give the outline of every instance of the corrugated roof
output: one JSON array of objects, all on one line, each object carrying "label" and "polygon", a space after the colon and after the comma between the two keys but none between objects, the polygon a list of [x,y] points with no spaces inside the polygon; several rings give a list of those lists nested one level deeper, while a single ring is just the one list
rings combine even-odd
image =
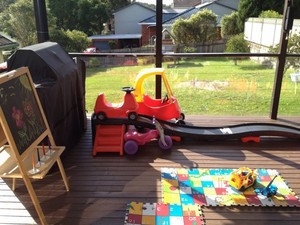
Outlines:
[{"label": "corrugated roof", "polygon": [[139,39],[143,36],[140,34],[113,34],[109,35],[94,35],[89,37],[90,39],[105,40],[112,40],[116,39],[114,40],[121,39]]},{"label": "corrugated roof", "polygon": [[237,10],[237,8],[234,8],[223,4],[217,1],[214,2],[214,3],[220,6],[233,10]]},{"label": "corrugated roof", "polygon": [[195,5],[200,3],[202,1],[198,0],[184,0],[186,1],[180,0],[174,0],[173,2],[175,7],[190,7],[195,6]]},{"label": "corrugated roof", "polygon": [[173,24],[176,20],[180,18],[183,19],[188,19],[191,15],[195,13],[195,11],[199,11],[194,9],[196,8],[194,7],[192,8],[191,8],[187,10],[182,13],[177,15],[169,20],[164,22],[163,24]]},{"label": "corrugated roof", "polygon": [[[140,22],[138,23],[141,24],[156,24],[156,15],[152,16],[143,20]],[[162,20],[164,24],[164,20],[165,21],[169,20],[174,17],[179,13],[163,13],[163,17]]]},{"label": "corrugated roof", "polygon": [[0,49],[10,48],[11,47],[15,47],[19,45],[17,42],[12,39],[8,37],[3,34],[0,33]]},{"label": "corrugated roof", "polygon": [[[227,8],[234,11],[236,9],[220,3],[219,4],[218,0],[212,2],[208,2],[201,4],[197,5],[179,14],[178,14],[172,18],[162,23],[165,25],[171,25],[178,19],[186,19],[190,18],[193,14],[195,14],[200,11],[201,11],[209,6],[214,4],[222,7]],[[218,17],[217,20],[218,25],[220,22],[220,17]]]},{"label": "corrugated roof", "polygon": [[188,9],[190,7],[185,7],[187,8],[167,8],[163,9],[163,13],[181,13]]}]

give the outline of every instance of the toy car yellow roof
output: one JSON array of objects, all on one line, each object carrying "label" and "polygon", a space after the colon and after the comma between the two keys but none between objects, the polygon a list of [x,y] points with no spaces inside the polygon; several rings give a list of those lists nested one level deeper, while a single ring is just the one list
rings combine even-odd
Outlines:
[{"label": "toy car yellow roof", "polygon": [[145,69],[140,72],[139,73],[136,78],[134,87],[135,89],[134,94],[137,102],[142,102],[143,100],[144,91],[143,84],[144,81],[147,77],[159,75],[162,77],[162,80],[166,88],[167,93],[169,97],[173,96],[173,94],[170,87],[166,77],[165,70],[164,68],[148,68],[150,69]]}]

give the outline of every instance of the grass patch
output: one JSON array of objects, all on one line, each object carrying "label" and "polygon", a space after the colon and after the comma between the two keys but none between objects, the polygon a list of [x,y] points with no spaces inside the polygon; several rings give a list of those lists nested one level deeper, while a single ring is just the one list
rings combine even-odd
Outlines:
[{"label": "grass patch", "polygon": [[[264,115],[269,115],[270,111],[273,86],[275,73],[275,69],[266,69],[254,61],[250,60],[239,61],[236,67],[232,61],[225,58],[199,58],[182,60],[173,65],[172,61],[162,65],[166,70],[167,77],[173,92],[177,99],[183,112],[187,115]],[[86,105],[88,112],[92,113],[97,96],[101,92],[105,93],[107,101],[112,102],[123,102],[123,93],[120,89],[125,86],[134,86],[134,82],[137,75],[142,69],[153,67],[154,65],[146,66],[128,66],[104,68],[100,67],[87,69],[86,89]],[[300,108],[299,100],[300,89],[298,94],[295,84],[291,81],[288,71],[284,76],[282,86],[279,114],[284,115],[298,115]],[[145,92],[154,96],[155,88],[155,82],[154,77],[144,82]],[[164,96],[164,89],[162,94]]]}]

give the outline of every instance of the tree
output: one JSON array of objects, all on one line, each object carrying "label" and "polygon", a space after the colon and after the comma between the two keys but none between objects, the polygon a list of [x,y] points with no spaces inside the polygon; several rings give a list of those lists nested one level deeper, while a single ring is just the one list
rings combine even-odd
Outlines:
[{"label": "tree", "polygon": [[247,18],[252,17],[257,17],[260,13],[262,11],[261,9],[262,1],[256,0],[240,0],[238,7],[239,19],[238,26],[240,30],[244,30],[244,24]]},{"label": "tree", "polygon": [[18,0],[14,3],[9,5],[9,7],[1,13],[0,20],[0,29],[8,34],[19,42],[21,46],[26,46],[38,43],[37,42],[36,28],[34,12],[33,1],[31,0]]},{"label": "tree", "polygon": [[51,31],[50,36],[50,40],[56,42],[61,46],[63,47],[65,51],[70,52],[82,52],[90,45],[90,41],[85,33],[81,32],[82,31],[74,30],[70,31],[70,30],[65,31],[61,29],[60,30],[56,29]]},{"label": "tree", "polygon": [[[250,17],[258,17],[262,11],[271,10],[272,10],[279,13],[279,14],[283,14],[284,2],[286,1],[270,0],[263,0],[265,1],[259,0],[240,0],[238,7],[239,20],[238,25],[240,30],[244,30],[244,24],[246,20]],[[300,9],[296,7],[295,8],[295,18],[299,17]],[[299,6],[300,0],[294,0],[294,2],[295,6]]]},{"label": "tree", "polygon": [[175,39],[175,43],[181,45],[188,45],[190,38],[188,37],[192,34],[190,34],[190,29],[191,29],[190,25],[187,20],[179,19],[177,19],[173,25],[172,27],[172,31],[173,35],[172,35]]},{"label": "tree", "polygon": [[54,17],[56,21],[56,25],[58,29],[63,29],[65,30],[70,29],[72,30],[76,28],[76,24],[77,16],[76,12],[78,8],[77,5],[78,1],[76,0],[48,0],[48,4],[50,15]]},{"label": "tree", "polygon": [[216,38],[216,33],[217,15],[215,14],[210,10],[205,9],[205,10],[199,12],[191,16],[189,20],[192,26],[192,32],[194,39],[194,44],[203,43],[207,42],[208,41],[214,41]]},{"label": "tree", "polygon": [[13,4],[16,0],[0,0],[0,12],[2,12],[7,9],[9,5]]},{"label": "tree", "polygon": [[112,12],[113,11],[131,3],[127,0],[114,0],[110,1],[106,0],[59,0],[49,0],[49,4],[50,12],[56,19],[56,26],[60,29],[68,30],[72,30],[76,29],[84,32],[88,35],[101,34],[103,27],[103,23],[108,21]]},{"label": "tree", "polygon": [[62,29],[49,29],[49,37],[50,41],[57,42],[65,51],[69,51],[68,48],[70,40],[70,39],[67,35],[66,31],[65,31]]},{"label": "tree", "polygon": [[239,28],[238,25],[238,14],[237,12],[233,12],[229,15],[225,15],[221,20],[221,34],[223,38],[227,38],[233,35],[234,35],[238,34],[242,32]]},{"label": "tree", "polygon": [[130,0],[105,0],[103,1],[107,6],[110,14],[116,10],[120,9],[132,3],[131,2]]},{"label": "tree", "polygon": [[106,5],[100,1],[96,0],[91,0],[87,1],[85,0],[81,0],[79,1],[78,1],[77,22],[76,29],[82,31],[88,35],[91,36],[89,35],[101,34],[101,33],[103,29],[103,23],[107,22],[109,18],[108,9]]},{"label": "tree", "polygon": [[[15,3],[11,4],[1,13],[0,20],[0,29],[2,30],[18,41],[22,47],[32,45],[37,43],[36,25],[35,20],[33,1],[31,0],[17,0]],[[58,29],[53,23],[53,17],[50,16],[48,21],[50,25],[49,27],[50,35],[50,40],[57,42],[68,51],[77,51],[81,52],[88,47],[90,42],[86,35],[82,32],[75,30],[70,31],[70,30],[65,31]]]},{"label": "tree", "polygon": [[200,11],[193,15],[188,19],[180,19],[176,20],[172,27],[172,33],[175,39],[176,44],[180,44],[188,46],[196,46],[204,43],[210,41],[214,41],[216,38],[216,20],[217,16],[210,10],[205,9],[205,10]]},{"label": "tree", "polygon": [[[297,53],[297,55],[300,51],[300,33],[296,34],[294,34],[290,37],[288,41],[287,52],[290,53]],[[286,61],[285,65],[284,74],[288,69],[292,69],[299,70],[300,68],[300,61],[299,57],[288,57]],[[279,51],[279,44],[277,44],[274,48],[270,48],[269,52],[272,53],[278,53]]]},{"label": "tree", "polygon": [[66,32],[68,37],[70,38],[71,42],[69,42],[69,47],[68,45],[67,51],[74,52],[81,52],[87,48],[90,44],[90,41],[85,33],[82,32],[77,30],[72,30],[74,31],[67,30]]},{"label": "tree", "polygon": [[267,11],[262,11],[258,17],[261,18],[283,18],[283,15],[282,15],[277,12],[273,10],[265,10]]},{"label": "tree", "polygon": [[[241,34],[235,35],[231,37],[228,41],[226,45],[226,50],[224,51],[228,52],[241,53],[250,52],[250,48],[247,41],[244,39],[244,35],[242,32]],[[237,65],[237,61],[242,59],[244,58],[239,57],[232,59],[234,60],[234,64]]]}]

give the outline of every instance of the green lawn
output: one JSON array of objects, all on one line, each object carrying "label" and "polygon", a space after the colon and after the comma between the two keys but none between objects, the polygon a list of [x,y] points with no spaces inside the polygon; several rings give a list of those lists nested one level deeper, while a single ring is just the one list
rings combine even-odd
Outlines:
[{"label": "green lawn", "polygon": [[[178,64],[173,65],[173,62],[164,63],[162,67],[166,68],[166,73],[173,92],[177,99],[183,112],[188,115],[269,115],[273,85],[274,81],[275,69],[265,69],[259,64],[252,60],[239,61],[236,67],[232,61],[225,58],[204,58],[198,59],[181,60]],[[125,86],[134,86],[134,81],[136,76],[142,69],[151,67],[155,65],[149,65],[147,66],[131,66],[111,67],[105,68],[99,67],[87,69],[86,92],[86,97],[87,109],[89,113],[93,112],[94,105],[97,97],[100,92],[105,93],[107,100],[111,102],[122,102],[123,94],[121,88]],[[279,115],[297,115],[300,110],[299,98],[299,94],[295,88],[295,84],[290,80],[290,71],[285,74],[283,81],[279,111]],[[155,90],[154,83],[154,77],[144,83],[145,92],[153,95]],[[167,68],[167,63],[174,66]]]}]

